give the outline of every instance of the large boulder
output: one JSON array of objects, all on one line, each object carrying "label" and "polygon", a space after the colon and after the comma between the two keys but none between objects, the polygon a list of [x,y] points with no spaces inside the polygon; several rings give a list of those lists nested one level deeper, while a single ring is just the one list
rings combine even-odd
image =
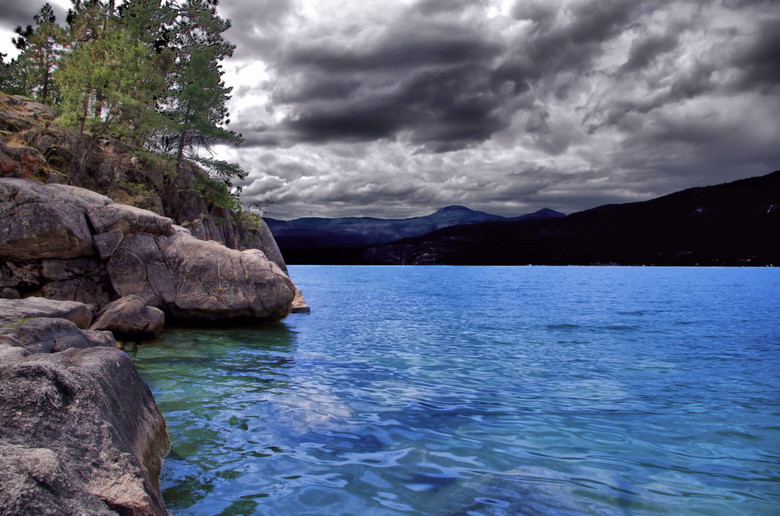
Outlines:
[{"label": "large boulder", "polygon": [[261,219],[260,224],[256,227],[252,227],[251,229],[241,228],[239,234],[240,245],[242,249],[261,249],[272,262],[276,263],[285,273],[289,273],[287,267],[281,252],[275,239],[268,225]]},{"label": "large boulder", "polygon": [[107,330],[120,337],[146,337],[159,335],[164,328],[165,316],[163,311],[157,308],[148,306],[140,296],[130,294],[106,305],[90,328],[92,330]]},{"label": "large boulder", "polygon": [[[166,515],[159,491],[159,475],[163,458],[169,448],[165,424],[148,388],[140,378],[129,357],[115,347],[70,348],[56,353],[35,353],[10,342],[0,343],[0,472],[0,514],[29,514]],[[70,322],[70,331],[79,332]]]},{"label": "large boulder", "polygon": [[109,204],[111,200],[104,196],[82,189],[65,185],[47,184],[40,184],[34,181],[16,178],[1,178],[0,183],[0,219],[3,223],[0,227],[0,255],[18,259],[37,259],[56,258],[63,259],[94,255],[92,232],[86,217],[86,208]]},{"label": "large boulder", "polygon": [[114,253],[107,267],[113,286],[121,296],[137,294],[149,305],[159,307],[177,317],[212,320],[254,318],[277,320],[289,314],[295,291],[294,285],[276,264],[267,259],[261,251],[253,250],[240,251],[229,249],[215,242],[201,241],[191,236],[186,230],[180,229],[171,237],[155,237],[143,234],[126,236]]},{"label": "large boulder", "polygon": [[88,327],[92,320],[92,313],[88,306],[80,302],[61,301],[37,297],[14,300],[0,299],[0,327],[18,323],[24,319],[41,317],[65,319],[73,323],[76,327],[84,329]]},{"label": "large boulder", "polygon": [[129,357],[118,349],[110,332],[80,330],[69,320],[53,318],[37,318],[0,330],[0,471],[0,514],[122,514],[143,515],[166,514],[159,491],[159,476],[162,460],[169,447],[165,424],[149,390],[140,378]]},{"label": "large boulder", "polygon": [[42,294],[55,299],[82,301],[102,307],[116,298],[136,294],[142,298],[144,305],[155,306],[176,317],[211,320],[238,319],[279,320],[290,313],[296,289],[283,269],[284,262],[272,237],[264,225],[257,241],[272,251],[272,259],[261,251],[252,249],[241,251],[230,249],[216,242],[199,240],[170,219],[149,211],[112,202],[109,198],[80,188],[13,178],[0,178],[0,215],[4,223],[0,228],[0,255],[7,258],[0,266],[0,295],[11,298]]}]

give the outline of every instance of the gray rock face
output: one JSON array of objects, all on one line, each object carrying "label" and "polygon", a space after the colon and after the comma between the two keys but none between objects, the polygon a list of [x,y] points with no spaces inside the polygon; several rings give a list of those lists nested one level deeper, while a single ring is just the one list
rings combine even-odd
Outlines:
[{"label": "gray rock face", "polygon": [[[4,330],[5,341],[0,341],[0,472],[0,514],[95,514],[166,515],[161,499],[158,481],[162,460],[169,447],[165,424],[149,390],[139,377],[129,357],[118,349],[109,333],[81,331],[68,321],[57,319],[35,319],[13,330]],[[64,347],[43,345],[35,339],[56,335],[55,342],[89,342],[93,347],[67,345],[62,351],[48,353]],[[105,336],[103,342],[93,342],[98,334]]]},{"label": "gray rock face", "polygon": [[108,204],[109,199],[93,193],[74,192],[75,188],[62,185],[43,185],[30,180],[3,177],[0,181],[0,220],[4,221],[0,228],[0,254],[19,259],[72,258],[94,254],[91,232],[85,216],[84,201]]},{"label": "gray rock face", "polygon": [[286,275],[259,250],[240,251],[229,249],[216,243],[198,240],[185,231],[179,231],[170,237],[153,237],[149,235],[126,236],[107,264],[112,283],[121,296],[137,294],[149,305],[160,307],[178,317],[205,319],[245,318],[280,319],[290,313],[295,287]]},{"label": "gray rock face", "polygon": [[[0,257],[7,257],[5,263],[0,262],[0,285],[6,298],[41,293],[51,298],[85,302],[102,307],[115,298],[136,294],[148,305],[159,308],[177,317],[213,320],[243,318],[279,320],[290,313],[296,288],[279,265],[284,263],[275,244],[271,249],[279,255],[272,260],[259,250],[237,251],[216,243],[196,239],[186,230],[173,224],[172,220],[149,211],[114,203],[107,197],[79,188],[52,184],[42,185],[33,181],[13,178],[0,178],[0,214],[4,223],[0,228]],[[268,245],[274,241],[269,234],[258,237]]]},{"label": "gray rock face", "polygon": [[68,320],[55,318],[35,318],[15,328],[0,329],[0,343],[22,347],[34,353],[54,353],[73,348],[81,349],[95,347],[116,347],[116,343],[112,335],[106,332],[79,330],[77,326]]},{"label": "gray rock face", "polygon": [[143,298],[136,295],[130,295],[119,299],[106,305],[90,328],[92,330],[109,330],[116,336],[158,336],[164,328],[165,315],[163,311],[154,307],[147,306]]},{"label": "gray rock face", "polygon": [[281,252],[268,225],[264,221],[255,231],[242,231],[240,235],[240,239],[246,249],[262,249],[268,258],[275,263],[288,275],[288,270]]},{"label": "gray rock face", "polygon": [[115,231],[121,234],[147,233],[154,235],[169,235],[173,233],[172,225],[173,221],[169,218],[160,216],[153,212],[122,204],[112,203],[108,205],[93,208],[88,211],[89,219],[97,234],[106,233],[110,231]]},{"label": "gray rock face", "polygon": [[86,329],[92,321],[92,311],[84,304],[76,302],[54,300],[38,297],[29,297],[29,298],[14,300],[0,299],[0,326],[6,326],[27,318],[47,317],[64,319],[69,321],[79,328]]},{"label": "gray rock face", "polygon": [[311,309],[306,302],[304,297],[300,289],[296,287],[295,291],[295,295],[292,306],[292,313],[310,313]]}]

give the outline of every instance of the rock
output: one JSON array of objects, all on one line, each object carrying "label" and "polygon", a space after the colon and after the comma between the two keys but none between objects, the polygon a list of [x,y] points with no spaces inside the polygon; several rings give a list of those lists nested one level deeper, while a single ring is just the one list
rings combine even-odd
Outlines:
[{"label": "rock", "polygon": [[68,260],[42,260],[42,276],[45,281],[50,281],[41,288],[45,297],[52,299],[81,302],[87,304],[102,306],[111,301],[112,289],[109,282],[105,279],[107,275],[103,263],[96,257],[82,257]]},{"label": "rock", "polygon": [[263,220],[260,225],[255,229],[251,230],[241,230],[239,235],[242,249],[259,249],[263,251],[269,259],[275,263],[286,273],[288,273],[287,267],[281,252],[273,235],[268,225]]},{"label": "rock", "polygon": [[49,259],[41,261],[43,278],[50,280],[61,280],[70,279],[81,276],[96,276],[100,274],[101,264],[97,258],[93,257],[82,257],[74,259],[64,260]]},{"label": "rock", "polygon": [[165,316],[161,309],[147,306],[142,297],[135,295],[129,295],[121,298],[105,306],[90,329],[95,330],[108,330],[118,336],[139,336],[146,337],[159,335],[164,327]]},{"label": "rock", "polygon": [[18,290],[11,288],[7,287],[3,287],[0,291],[0,298],[9,299],[20,299],[20,295]]},{"label": "rock", "polygon": [[124,235],[138,233],[148,233],[154,235],[171,235],[174,231],[172,227],[173,221],[169,218],[158,215],[156,213],[127,205],[113,203],[105,206],[100,206],[89,210],[88,215],[96,233],[105,233],[111,231],[115,231]]},{"label": "rock", "polygon": [[122,296],[137,294],[149,305],[160,307],[177,317],[212,320],[252,318],[278,320],[289,314],[294,296],[294,286],[288,277],[259,250],[236,251],[215,243],[198,240],[186,232],[180,231],[170,237],[154,237],[142,234],[125,237],[107,265],[114,289]]},{"label": "rock", "polygon": [[88,191],[64,185],[43,185],[33,181],[15,178],[0,178],[0,218],[5,222],[0,228],[0,254],[19,259],[71,258],[94,255],[91,231],[86,219],[85,204],[99,203],[108,204],[110,199]]},{"label": "rock", "polygon": [[147,305],[164,307],[169,299],[175,299],[175,276],[166,263],[164,255],[158,240],[167,245],[168,239],[164,237],[158,239],[150,235],[141,234],[125,237],[106,265],[112,286],[120,297],[136,294],[142,298]]},{"label": "rock", "polygon": [[4,109],[0,109],[0,130],[16,132],[30,128],[32,124],[30,120],[27,119],[23,116],[10,110]]},{"label": "rock", "polygon": [[296,285],[295,290],[295,296],[292,303],[291,313],[310,313],[311,309],[306,302],[304,297],[300,289]]},{"label": "rock", "polygon": [[11,288],[21,293],[39,290],[42,276],[42,267],[40,262],[22,262],[9,259],[0,259],[0,287],[7,288]]},{"label": "rock", "polygon": [[47,161],[38,149],[24,146],[14,147],[0,143],[0,176],[4,176],[30,178],[37,174],[41,169],[42,165]]},{"label": "rock", "polygon": [[[42,293],[50,298],[79,301],[101,307],[118,297],[137,293],[147,305],[161,309],[176,317],[211,320],[230,319],[280,319],[289,314],[296,289],[281,267],[286,267],[272,236],[264,224],[256,239],[275,256],[272,260],[259,250],[237,251],[213,242],[198,240],[170,219],[142,209],[114,203],[107,197],[79,188],[63,185],[44,185],[28,180],[0,177],[0,213],[9,223],[0,227],[0,256],[7,255],[6,263],[0,262],[0,288],[13,289],[22,296]],[[237,237],[233,223],[226,218],[225,230],[219,235],[235,244]],[[209,217],[210,233],[220,232]]]},{"label": "rock", "polygon": [[165,424],[148,388],[139,377],[129,357],[116,348],[98,347],[83,349],[72,348],[56,353],[32,353],[21,348],[0,344],[0,471],[0,513],[12,514],[166,515],[159,491],[159,474],[163,457],[169,448]]},{"label": "rock", "polygon": [[207,213],[207,207],[202,195],[189,184],[189,188],[175,189],[167,192],[163,198],[163,202],[166,207],[166,213],[181,224],[200,219],[203,215]]},{"label": "rock", "polygon": [[0,299],[0,326],[7,326],[18,322],[23,319],[41,317],[66,319],[79,328],[88,328],[92,320],[92,313],[87,305],[77,302],[52,300],[40,297],[31,297],[23,299]]},{"label": "rock", "polygon": [[63,351],[71,348],[110,347],[117,348],[116,343],[110,332],[80,330],[74,323],[65,319],[40,317],[27,321],[17,327],[0,329],[0,342],[16,346],[20,346],[34,353],[51,353]]},{"label": "rock", "polygon": [[123,233],[115,230],[110,232],[93,236],[93,241],[101,259],[106,260],[110,259],[116,249],[124,237]]},{"label": "rock", "polygon": [[112,290],[109,283],[101,277],[78,277],[68,280],[54,281],[47,284],[42,287],[41,291],[46,298],[57,300],[74,301],[100,307],[111,301]]}]

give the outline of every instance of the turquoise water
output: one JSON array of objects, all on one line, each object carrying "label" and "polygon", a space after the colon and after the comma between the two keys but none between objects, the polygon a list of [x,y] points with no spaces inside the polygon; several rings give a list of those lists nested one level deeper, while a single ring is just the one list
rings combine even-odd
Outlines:
[{"label": "turquoise water", "polygon": [[249,330],[177,330],[131,353],[166,416],[174,446],[163,472],[164,499],[173,514],[343,515],[690,514],[780,514],[780,272],[773,269],[558,267],[351,267],[299,266],[290,269],[314,310],[310,315],[293,315],[282,323]]}]

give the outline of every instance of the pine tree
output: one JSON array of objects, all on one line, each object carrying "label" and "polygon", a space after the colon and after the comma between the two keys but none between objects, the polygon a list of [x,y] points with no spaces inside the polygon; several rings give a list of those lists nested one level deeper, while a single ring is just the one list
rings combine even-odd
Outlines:
[{"label": "pine tree", "polygon": [[36,26],[28,25],[24,28],[20,26],[15,28],[16,37],[11,40],[20,52],[19,56],[3,68],[2,86],[4,90],[14,93],[31,96],[45,104],[51,104],[53,84],[52,76],[62,47],[61,43],[64,32],[56,23],[55,15],[50,4],[45,3],[39,13],[34,16]]},{"label": "pine tree", "polygon": [[[46,4],[35,18],[36,26],[18,27],[13,41],[21,53],[8,64],[0,59],[0,87],[9,92],[36,96],[45,103],[54,103],[64,122],[92,135],[92,142],[103,136],[127,137],[140,144],[175,155],[177,173],[186,157],[198,161],[208,169],[216,185],[224,183],[230,187],[232,180],[246,175],[240,166],[200,155],[201,150],[211,151],[211,145],[218,143],[241,144],[242,136],[225,128],[229,122],[227,106],[231,90],[224,82],[221,61],[232,55],[235,47],[222,36],[231,24],[216,13],[217,0],[124,0],[117,8],[115,0],[72,0],[65,29],[57,25],[50,5]],[[85,158],[91,151],[90,143],[83,149]]]},{"label": "pine tree", "polygon": [[63,91],[62,110],[64,121],[78,128],[83,133],[87,128],[96,138],[108,134],[118,137],[129,137],[140,144],[163,125],[163,118],[156,110],[156,101],[164,92],[164,78],[150,58],[151,49],[138,38],[138,34],[117,22],[112,3],[104,4],[93,2],[89,4],[76,4],[76,10],[69,13],[72,46],[64,57],[56,74],[56,80]]},{"label": "pine tree", "polygon": [[[168,5],[171,13],[172,44],[175,54],[175,65],[168,77],[170,94],[164,105],[164,111],[171,122],[171,130],[166,139],[175,150],[178,172],[186,152],[191,150],[191,157],[197,159],[197,150],[202,147],[208,150],[213,143],[230,143],[238,145],[243,141],[240,135],[223,127],[229,120],[226,104],[230,97],[231,88],[226,86],[222,79],[223,73],[220,61],[232,55],[235,46],[225,41],[222,35],[230,26],[229,22],[219,17],[216,12],[217,0],[184,0],[178,4],[172,3]],[[243,178],[245,174],[238,166],[216,161],[200,159],[207,166],[216,166],[216,171],[228,184],[231,177]]]}]

